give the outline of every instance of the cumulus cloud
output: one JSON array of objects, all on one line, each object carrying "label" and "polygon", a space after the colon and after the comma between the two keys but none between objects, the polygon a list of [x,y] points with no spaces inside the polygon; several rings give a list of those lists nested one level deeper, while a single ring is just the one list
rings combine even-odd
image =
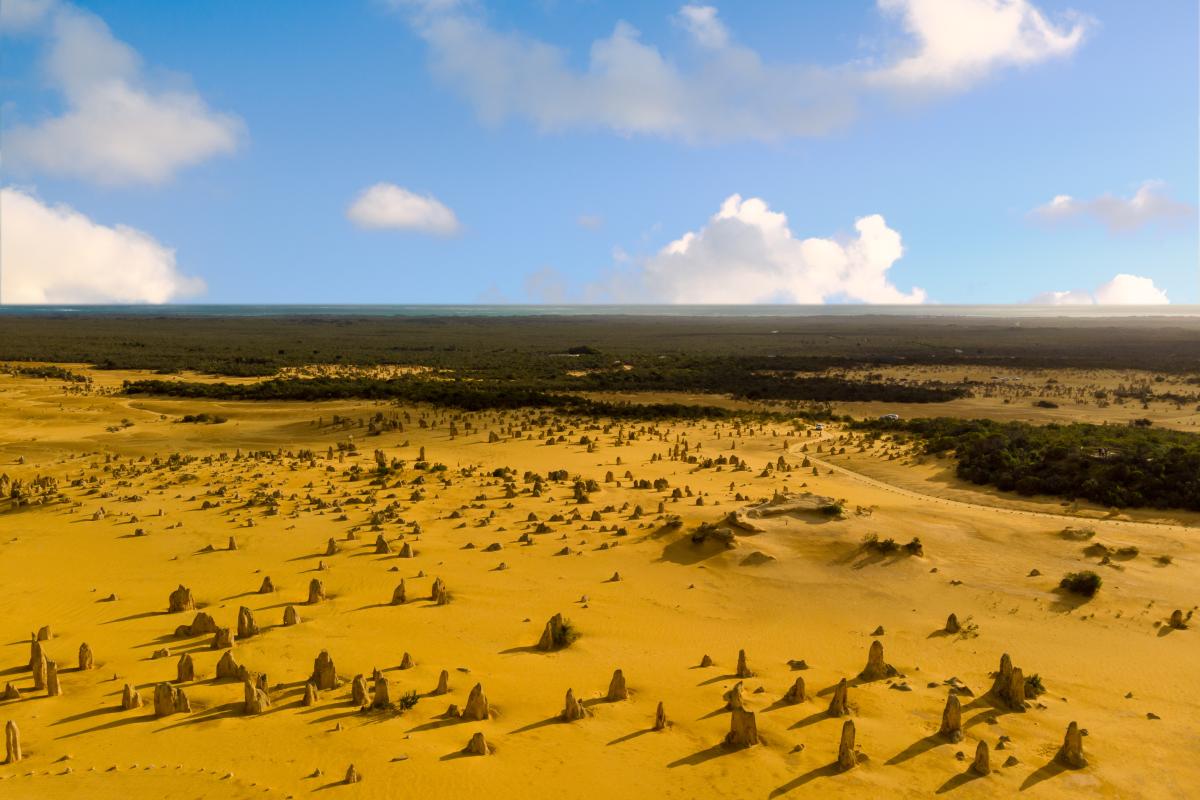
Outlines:
[{"label": "cumulus cloud", "polygon": [[512,117],[525,118],[547,132],[579,128],[610,129],[624,135],[653,135],[699,141],[747,138],[765,140],[825,134],[850,122],[862,97],[880,92],[960,89],[1008,65],[1026,65],[1072,52],[1083,38],[1082,22],[1065,29],[1052,24],[1027,0],[878,0],[882,10],[900,19],[910,40],[902,56],[877,66],[860,61],[829,65],[768,63],[752,48],[739,44],[712,5],[685,4],[671,19],[687,33],[693,46],[683,61],[673,60],[626,22],[618,20],[610,35],[594,40],[581,67],[565,49],[518,32],[496,30],[474,4],[440,0],[391,0],[406,16],[429,47],[434,74],[469,101],[485,121],[496,122]]},{"label": "cumulus cloud", "polygon": [[1007,66],[1023,66],[1070,54],[1082,43],[1086,23],[1075,14],[1071,25],[1054,26],[1029,0],[879,0],[879,6],[885,12],[898,18],[915,43],[914,51],[872,74],[873,81],[894,86],[921,89],[959,89],[979,80],[996,69]]},{"label": "cumulus cloud", "polygon": [[1033,210],[1030,215],[1041,221],[1053,223],[1084,219],[1094,220],[1113,233],[1130,232],[1153,224],[1182,225],[1196,222],[1197,209],[1192,205],[1172,199],[1164,193],[1165,185],[1162,181],[1145,181],[1129,199],[1106,194],[1089,200],[1081,200],[1065,194],[1056,196],[1048,203]]},{"label": "cumulus cloud", "polygon": [[1122,273],[1097,287],[1094,291],[1079,290],[1046,292],[1032,299],[1031,303],[1045,305],[1157,305],[1170,303],[1167,294],[1156,286],[1151,278]]},{"label": "cumulus cloud", "polygon": [[394,184],[382,182],[365,189],[355,199],[346,212],[347,218],[359,227],[369,229],[399,229],[448,236],[460,231],[460,224],[454,212],[431,195],[420,195]]},{"label": "cumulus cloud", "polygon": [[124,225],[104,226],[65,205],[48,206],[31,194],[12,188],[0,189],[0,209],[3,215],[3,235],[0,239],[0,298],[6,304],[117,303],[163,303],[204,292],[204,281],[178,272],[174,251],[143,232]]},{"label": "cumulus cloud", "polygon": [[48,82],[62,94],[66,106],[62,114],[36,123],[15,125],[5,133],[5,157],[8,164],[110,185],[164,182],[178,171],[216,156],[235,152],[244,133],[244,125],[236,116],[211,110],[196,92],[178,88],[154,89],[149,84],[137,52],[114,37],[101,18],[69,4],[18,0],[15,6],[8,0],[2,26],[6,32],[34,31],[44,35],[49,44],[46,62]]},{"label": "cumulus cloud", "polygon": [[620,301],[709,304],[789,303],[812,304],[840,301],[891,304],[924,303],[926,293],[917,287],[905,293],[888,281],[887,273],[904,252],[899,232],[889,228],[882,215],[871,215],[856,220],[854,236],[843,238],[800,238],[794,235],[784,213],[772,211],[764,200],[731,195],[704,226],[683,235],[631,269],[622,270],[591,289],[591,297],[604,296]]}]

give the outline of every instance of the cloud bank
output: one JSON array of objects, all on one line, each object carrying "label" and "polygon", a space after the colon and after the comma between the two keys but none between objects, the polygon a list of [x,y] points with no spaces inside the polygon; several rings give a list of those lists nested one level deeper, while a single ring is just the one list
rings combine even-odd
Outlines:
[{"label": "cloud bank", "polygon": [[5,160],[8,165],[110,185],[163,183],[179,171],[216,156],[234,153],[244,135],[244,126],[239,117],[211,110],[196,92],[179,88],[155,89],[150,86],[137,52],[114,37],[100,17],[69,4],[32,0],[4,0],[0,28],[6,34],[37,34],[48,40],[47,79],[65,101],[65,112],[31,125],[16,125],[5,132]]},{"label": "cloud bank", "polygon": [[1081,290],[1061,291],[1052,291],[1037,296],[1030,301],[1034,304],[1045,305],[1158,305],[1170,303],[1166,292],[1156,287],[1151,278],[1122,273],[1115,276],[1092,291]]},{"label": "cloud bank", "polygon": [[1081,200],[1064,194],[1056,196],[1048,203],[1033,210],[1030,214],[1038,220],[1052,224],[1085,219],[1097,222],[1113,233],[1125,233],[1156,224],[1171,225],[1184,225],[1196,222],[1197,209],[1189,204],[1174,200],[1165,194],[1163,182],[1150,180],[1143,183],[1131,198],[1125,199],[1108,194],[1089,200]]},{"label": "cloud bank", "polygon": [[206,288],[202,280],[179,273],[173,251],[141,231],[125,226],[104,227],[66,205],[48,206],[33,195],[12,187],[0,189],[0,210],[3,216],[3,235],[0,239],[0,298],[6,304],[119,303],[162,303],[199,294]]},{"label": "cloud bank", "polygon": [[731,195],[705,225],[676,239],[652,256],[589,287],[589,298],[628,302],[716,304],[784,303],[815,304],[837,301],[894,304],[922,303],[927,298],[922,288],[904,292],[888,281],[888,272],[903,253],[901,237],[879,214],[857,219],[854,236],[846,238],[798,238],[790,228],[785,214],[771,210],[765,200]]},{"label": "cloud bank", "polygon": [[592,42],[584,65],[576,66],[567,50],[518,32],[496,30],[474,4],[446,0],[393,0],[428,46],[434,75],[470,102],[485,121],[498,122],[514,116],[530,120],[541,130],[608,129],[623,135],[652,135],[694,141],[741,139],[773,140],[786,137],[821,135],[849,123],[863,97],[880,93],[942,93],[962,90],[1007,66],[1028,66],[1072,53],[1083,40],[1086,24],[1054,25],[1029,0],[878,0],[881,11],[899,20],[906,35],[903,50],[879,65],[857,62],[829,65],[767,63],[755,50],[738,43],[713,6],[686,4],[671,18],[688,36],[693,48],[682,61],[672,60],[625,21],[617,22],[611,34]]},{"label": "cloud bank", "polygon": [[454,212],[431,195],[420,195],[394,184],[382,182],[365,189],[355,199],[346,212],[347,218],[358,227],[366,229],[398,229],[445,236],[457,233],[461,226]]}]

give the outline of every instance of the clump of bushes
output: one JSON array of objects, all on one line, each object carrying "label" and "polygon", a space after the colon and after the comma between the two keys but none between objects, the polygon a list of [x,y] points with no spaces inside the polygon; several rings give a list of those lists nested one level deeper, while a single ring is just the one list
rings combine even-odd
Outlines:
[{"label": "clump of bushes", "polygon": [[865,535],[861,544],[864,549],[884,555],[895,554],[902,550],[909,555],[918,556],[923,555],[923,545],[918,537],[914,537],[907,543],[902,545],[893,538],[879,539],[875,533]]},{"label": "clump of bushes", "polygon": [[200,424],[219,424],[227,422],[227,418],[223,416],[206,413],[190,414],[185,415],[179,420],[181,423]]},{"label": "clump of bushes", "polygon": [[1057,403],[1047,400],[1043,399],[1035,402],[1034,404],[1036,407],[1050,409],[1055,409],[1059,407]]},{"label": "clump of bushes", "polygon": [[1082,571],[1067,574],[1061,579],[1059,587],[1069,592],[1090,598],[1095,596],[1102,584],[1102,578],[1093,571]]}]

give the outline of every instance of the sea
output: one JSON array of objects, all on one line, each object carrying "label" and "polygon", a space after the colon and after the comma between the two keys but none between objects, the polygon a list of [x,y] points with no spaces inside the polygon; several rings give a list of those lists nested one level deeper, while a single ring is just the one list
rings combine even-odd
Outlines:
[{"label": "sea", "polygon": [[811,305],[430,305],[423,304],[395,305],[184,304],[156,305],[71,305],[0,305],[0,317],[96,315],[157,318],[218,317],[554,317],[589,316],[732,317],[760,317],[764,318],[894,316],[918,318],[1077,318],[1139,317],[1200,318],[1200,305],[1131,305],[1113,306],[1091,305],[874,305],[852,304]]}]

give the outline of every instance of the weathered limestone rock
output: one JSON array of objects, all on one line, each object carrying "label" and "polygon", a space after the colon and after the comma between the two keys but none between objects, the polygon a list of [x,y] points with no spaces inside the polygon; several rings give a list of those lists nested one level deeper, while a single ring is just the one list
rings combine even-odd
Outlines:
[{"label": "weathered limestone rock", "polygon": [[704,668],[712,667],[714,663],[709,655],[705,654],[702,658],[699,667]]},{"label": "weathered limestone rock", "polygon": [[311,681],[305,682],[305,690],[302,705],[306,707],[314,706],[319,700],[319,693],[315,685]]},{"label": "weathered limestone rock", "polygon": [[191,711],[190,703],[183,690],[173,686],[169,683],[160,683],[155,687],[154,701],[155,717],[162,717],[177,713],[187,713]]},{"label": "weathered limestone rock", "polygon": [[175,634],[180,637],[187,637],[212,634],[215,633],[218,627],[215,621],[211,615],[205,612],[198,612],[189,625],[182,625],[177,628]]},{"label": "weathered limestone rock", "polygon": [[726,702],[726,710],[744,709],[744,704],[743,683],[739,680],[731,689],[724,693],[723,698]]},{"label": "weathered limestone rock", "polygon": [[351,700],[352,704],[361,707],[368,704],[368,692],[365,679],[362,674],[358,674],[353,678],[351,688]]},{"label": "weathered limestone rock", "polygon": [[37,641],[41,642],[43,641],[47,641],[53,637],[50,625],[45,625],[40,627],[37,633]]},{"label": "weathered limestone rock", "polygon": [[361,774],[356,769],[352,763],[346,773],[343,783],[346,784],[353,784],[361,782],[362,778]]},{"label": "weathered limestone rock", "polygon": [[5,746],[6,758],[5,763],[10,765],[20,762],[23,757],[21,746],[19,730],[15,721],[10,720],[6,722],[5,731]]},{"label": "weathered limestone rock", "polygon": [[431,588],[431,600],[438,605],[444,605],[450,602],[450,596],[445,583],[440,577],[434,579]]},{"label": "weathered limestone rock", "polygon": [[79,648],[78,653],[78,670],[90,670],[94,668],[94,656],[90,646],[86,643],[82,643]]},{"label": "weathered limestone rock", "polygon": [[187,588],[180,584],[177,589],[172,592],[169,597],[169,609],[168,613],[178,613],[195,609],[195,602],[190,589]]},{"label": "weathered limestone rock", "polygon": [[855,742],[856,732],[854,722],[850,720],[846,720],[843,725],[840,739],[836,764],[839,769],[845,771],[853,768],[857,762],[857,755],[855,751]]},{"label": "weathered limestone rock", "polygon": [[806,698],[806,687],[803,677],[797,676],[794,681],[793,685],[787,690],[782,699],[783,702],[793,704],[804,702]]},{"label": "weathered limestone rock", "polygon": [[21,699],[21,694],[11,682],[8,682],[2,695],[0,695],[0,700],[17,700]]},{"label": "weathered limestone rock", "polygon": [[240,639],[250,638],[260,633],[260,629],[254,619],[252,611],[247,606],[241,606],[239,610],[237,626],[237,638]]},{"label": "weathered limestone rock", "polygon": [[36,690],[44,690],[46,687],[46,680],[48,659],[46,657],[40,647],[36,650],[37,660],[32,663],[32,672],[33,688]]},{"label": "weathered limestone rock", "polygon": [[846,716],[849,712],[847,680],[843,678],[839,682],[835,688],[831,701],[828,708],[828,715],[832,717],[837,717]]},{"label": "weathered limestone rock", "polygon": [[660,700],[656,708],[655,719],[653,726],[653,731],[664,731],[669,724],[665,710],[664,703]]},{"label": "weathered limestone rock", "polygon": [[326,650],[322,650],[314,662],[314,669],[310,679],[319,690],[326,691],[336,689],[338,684],[334,663]]},{"label": "weathered limestone rock", "polygon": [[322,580],[314,578],[310,581],[308,593],[307,604],[314,605],[323,601],[327,598]]},{"label": "weathered limestone rock", "polygon": [[446,670],[442,670],[439,675],[438,683],[432,694],[437,695],[443,695],[449,692],[448,682],[449,678],[449,672]]},{"label": "weathered limestone rock", "polygon": [[538,650],[547,652],[560,649],[570,644],[572,636],[571,627],[561,613],[555,613],[547,622],[536,646]]},{"label": "weathered limestone rock", "polygon": [[59,679],[57,664],[54,660],[47,660],[46,665],[46,686],[47,696],[61,696],[63,693]]},{"label": "weathered limestone rock", "polygon": [[866,682],[895,676],[899,673],[890,665],[885,662],[882,642],[876,638],[870,645],[867,665],[858,677]]},{"label": "weathered limestone rock", "polygon": [[374,552],[378,555],[387,554],[391,552],[390,546],[383,535],[379,534],[376,539]]},{"label": "weathered limestone rock", "polygon": [[744,648],[738,653],[737,667],[735,673],[736,677],[743,679],[753,677],[754,673],[749,668],[747,662],[746,654]]},{"label": "weathered limestone rock", "polygon": [[950,741],[956,743],[962,741],[964,735],[962,727],[961,704],[957,695],[952,689],[948,694],[942,717],[942,721],[938,733]]},{"label": "weathered limestone rock", "polygon": [[405,542],[400,549],[398,553],[398,558],[412,558],[416,556],[415,551],[410,542]]},{"label": "weathered limestone rock", "polygon": [[564,708],[559,717],[565,722],[569,722],[583,719],[586,714],[585,708],[579,703],[574,694],[572,689],[568,689],[566,694]]},{"label": "weathered limestone rock", "polygon": [[490,755],[493,751],[491,747],[486,741],[484,735],[481,731],[477,731],[472,736],[463,752],[464,754],[473,755]]},{"label": "weathered limestone rock", "polygon": [[244,667],[237,662],[232,650],[228,650],[221,657],[216,666],[215,676],[217,680],[242,680],[246,675],[246,671]]},{"label": "weathered limestone rock", "polygon": [[177,675],[176,682],[180,683],[191,682],[195,681],[195,672],[193,659],[189,653],[183,653],[177,661]]},{"label": "weathered limestone rock", "polygon": [[140,694],[129,684],[125,684],[122,693],[121,708],[124,710],[131,710],[141,708],[143,704],[143,700]]},{"label": "weathered limestone rock", "polygon": [[393,592],[391,603],[393,605],[400,605],[406,603],[406,586],[403,578]]},{"label": "weathered limestone rock", "polygon": [[211,650],[227,649],[233,646],[234,637],[231,628],[227,627],[218,627],[214,633],[210,646]]},{"label": "weathered limestone rock", "polygon": [[726,746],[740,748],[751,746],[759,743],[755,714],[742,708],[735,708],[731,715],[730,731],[726,736],[724,742]]},{"label": "weathered limestone rock", "polygon": [[960,632],[961,628],[960,624],[955,613],[951,613],[948,617],[944,629],[947,634],[956,634]]},{"label": "weathered limestone rock", "polygon": [[1082,733],[1076,722],[1072,720],[1067,729],[1063,744],[1057,754],[1056,760],[1073,769],[1079,769],[1086,766],[1087,762],[1083,752],[1082,739]]},{"label": "weathered limestone rock", "polygon": [[324,555],[328,557],[337,554],[339,550],[338,546],[334,538],[330,537],[327,543],[327,547]]},{"label": "weathered limestone rock", "polygon": [[413,668],[414,662],[410,654],[406,651],[403,656],[398,669],[405,670]]},{"label": "weathered limestone rock", "polygon": [[628,692],[622,669],[616,669],[611,679],[606,698],[610,702],[622,701],[628,699]]},{"label": "weathered limestone rock", "polygon": [[238,546],[234,537],[231,535],[228,540],[227,550],[232,551],[238,550]]},{"label": "weathered limestone rock", "polygon": [[477,683],[472,689],[469,694],[467,702],[461,714],[462,719],[481,721],[488,719],[490,715],[490,709],[487,698],[481,684]]},{"label": "weathered limestone rock", "polygon": [[44,663],[45,659],[43,647],[41,643],[36,637],[36,635],[31,635],[30,654],[28,665],[31,670],[36,670],[39,663]]},{"label": "weathered limestone rock", "polygon": [[997,673],[990,693],[1006,706],[1015,710],[1022,710],[1025,706],[1025,682],[1022,670],[1013,667],[1010,657],[1007,653],[1002,655],[999,669]]},{"label": "weathered limestone rock", "polygon": [[988,745],[981,739],[977,745],[975,756],[972,764],[970,768],[973,772],[981,776],[985,776],[989,775],[991,771],[990,762],[990,755]]},{"label": "weathered limestone rock", "polygon": [[259,594],[269,594],[275,592],[275,587],[270,576],[265,576],[258,591]]},{"label": "weathered limestone rock", "polygon": [[385,709],[391,707],[390,692],[390,687],[388,679],[379,674],[374,681],[374,690],[371,707],[377,709]]},{"label": "weathered limestone rock", "polygon": [[244,695],[244,712],[247,714],[256,715],[262,713],[271,707],[271,702],[269,697],[265,691],[258,687],[248,677],[243,681]]},{"label": "weathered limestone rock", "polygon": [[297,624],[301,621],[293,605],[288,605],[285,609],[283,616],[283,626],[292,626]]}]

